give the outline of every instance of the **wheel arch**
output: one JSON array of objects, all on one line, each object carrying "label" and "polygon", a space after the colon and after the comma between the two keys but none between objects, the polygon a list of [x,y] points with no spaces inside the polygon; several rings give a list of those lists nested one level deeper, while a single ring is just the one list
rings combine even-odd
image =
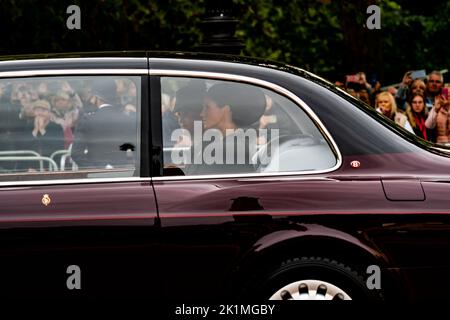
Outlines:
[{"label": "wheel arch", "polygon": [[[248,282],[248,279],[260,277],[286,260],[294,258],[319,256],[345,263],[350,264],[362,274],[369,276],[366,272],[369,265],[376,265],[380,267],[382,274],[381,282],[383,293],[387,299],[392,296],[398,297],[399,294],[404,294],[404,281],[395,270],[389,269],[389,260],[374,244],[363,242],[354,236],[335,229],[316,225],[307,227],[307,230],[279,230],[261,237],[240,259],[233,276],[233,286],[235,292],[239,292],[242,284]],[[324,231],[329,231],[325,235]]]}]

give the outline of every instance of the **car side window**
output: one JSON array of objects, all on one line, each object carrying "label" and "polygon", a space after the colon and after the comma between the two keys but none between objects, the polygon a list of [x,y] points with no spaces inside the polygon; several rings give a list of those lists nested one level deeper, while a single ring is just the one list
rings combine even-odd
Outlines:
[{"label": "car side window", "polygon": [[205,175],[313,171],[329,169],[336,165],[337,159],[325,138],[302,108],[287,98],[273,91],[250,84],[209,79],[173,77],[161,77],[162,119],[164,159],[164,175]]},{"label": "car side window", "polygon": [[133,176],[139,175],[140,115],[140,78],[133,76],[68,76],[66,77],[46,77],[7,79],[0,79],[0,181],[14,181]]}]

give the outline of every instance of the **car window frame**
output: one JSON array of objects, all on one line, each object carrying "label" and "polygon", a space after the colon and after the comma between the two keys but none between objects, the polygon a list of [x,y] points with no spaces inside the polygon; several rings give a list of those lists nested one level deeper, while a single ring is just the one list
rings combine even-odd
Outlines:
[{"label": "car window frame", "polygon": [[[71,179],[40,179],[36,176],[32,179],[27,179],[16,181],[0,181],[0,187],[32,186],[45,185],[56,185],[73,184],[96,183],[119,182],[146,182],[151,181],[151,177],[149,164],[150,148],[150,134],[151,130],[150,126],[149,77],[148,65],[147,68],[119,68],[115,69],[103,68],[99,69],[95,68],[59,69],[22,70],[12,71],[0,71],[0,79],[24,79],[42,77],[56,77],[85,76],[92,77],[113,76],[122,77],[126,76],[135,77],[139,77],[140,81],[141,104],[138,119],[138,123],[140,135],[139,176],[127,177],[81,178]],[[94,170],[94,173],[103,173]],[[64,171],[70,174],[73,171]],[[82,65],[83,59],[79,59]],[[24,173],[18,173],[18,175],[24,175]],[[57,173],[62,174],[62,172]]]},{"label": "car window frame", "polygon": [[161,77],[195,78],[239,82],[260,87],[274,92],[283,96],[302,109],[323,136],[334,155],[336,159],[336,164],[331,168],[319,170],[275,172],[247,173],[225,174],[196,175],[184,176],[163,176],[163,159],[162,130],[161,99],[152,99],[152,115],[158,115],[159,125],[152,127],[158,131],[154,133],[159,139],[157,148],[158,152],[153,155],[158,157],[159,169],[153,171],[157,174],[152,176],[152,180],[157,181],[186,180],[199,180],[216,179],[239,178],[254,178],[294,176],[317,175],[332,172],[337,170],[342,166],[343,160],[342,155],[335,141],[320,119],[308,105],[299,97],[291,91],[281,86],[271,82],[253,77],[223,72],[196,71],[188,70],[150,68],[149,72],[150,76],[150,81],[155,89],[159,90],[156,96],[161,95]]}]

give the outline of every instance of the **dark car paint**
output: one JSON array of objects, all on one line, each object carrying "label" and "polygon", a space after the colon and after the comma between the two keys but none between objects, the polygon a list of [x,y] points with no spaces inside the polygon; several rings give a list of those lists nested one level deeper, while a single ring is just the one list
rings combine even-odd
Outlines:
[{"label": "dark car paint", "polygon": [[[2,262],[0,266],[2,277],[1,297],[8,299],[28,298],[57,299],[73,297],[112,298],[120,296],[126,288],[130,293],[153,287],[154,282],[153,273],[157,271],[153,263],[153,256],[156,252],[155,221],[157,217],[156,206],[150,181],[146,182],[89,184],[77,184],[62,186],[41,186],[10,188],[1,188],[2,207],[0,211],[1,230],[0,234]],[[82,292],[69,291],[66,286],[66,279],[70,276],[65,272],[70,265],[78,265],[82,271]],[[41,204],[42,194],[50,194],[52,203],[46,207]]]},{"label": "dark car paint", "polygon": [[[245,272],[249,275],[256,273],[266,265],[273,267],[283,259],[310,254],[330,256],[338,260],[343,257],[348,258],[345,253],[335,252],[341,248],[360,253],[357,263],[366,264],[364,270],[371,264],[381,265],[392,276],[401,281],[400,286],[408,289],[405,295],[426,298],[428,290],[441,291],[431,282],[425,282],[429,287],[408,287],[409,277],[427,277],[432,266],[441,269],[440,281],[449,282],[450,261],[443,252],[449,250],[446,239],[450,236],[447,200],[440,195],[450,192],[447,173],[450,168],[450,159],[429,152],[429,146],[386,123],[364,106],[356,106],[351,99],[342,94],[338,97],[313,78],[303,79],[279,71],[215,61],[150,59],[150,69],[204,71],[245,75],[272,82],[292,91],[311,107],[331,133],[343,155],[343,166],[332,173],[296,177],[223,179],[154,182],[162,226],[163,244],[167,242],[163,250],[167,263],[163,269],[175,271],[178,258],[183,257],[183,266],[191,271],[189,277],[167,277],[168,286],[184,284],[199,293],[217,291],[217,275]],[[229,255],[224,261],[229,263],[212,263],[211,251],[218,247],[226,247],[223,252]],[[272,261],[264,259],[265,251],[271,256],[270,249],[275,247],[283,254]],[[270,245],[256,251],[259,246],[252,239],[271,239]],[[356,169],[349,165],[354,160],[359,160],[362,166]],[[394,275],[401,269],[407,280]],[[425,194],[431,187],[435,190],[426,198]],[[263,259],[261,265],[251,259]],[[293,225],[302,228],[293,232]],[[246,277],[238,277],[239,281],[246,281]],[[315,249],[304,249],[305,244]],[[227,240],[218,235],[228,235]],[[256,268],[244,268],[247,264]],[[428,244],[423,245],[425,236]],[[224,224],[230,226],[224,230]]]},{"label": "dark car paint", "polygon": [[[3,269],[12,274],[8,283],[18,297],[29,287],[30,297],[36,292],[44,292],[49,296],[89,298],[110,298],[153,297],[169,299],[175,295],[182,300],[214,300],[239,295],[250,279],[262,280],[265,272],[277,267],[284,259],[305,256],[324,256],[353,264],[363,273],[371,263],[383,267],[382,289],[391,289],[390,296],[401,294],[410,298],[431,298],[448,296],[444,286],[450,282],[449,229],[450,159],[443,153],[399,129],[392,127],[388,121],[320,79],[306,72],[273,63],[236,57],[194,54],[148,53],[149,61],[141,54],[123,54],[127,60],[109,53],[103,56],[112,58],[99,63],[98,59],[85,58],[75,61],[11,61],[0,65],[1,71],[84,68],[112,68],[177,70],[215,72],[249,76],[275,83],[298,95],[319,117],[335,140],[343,157],[341,167],[331,173],[277,177],[233,178],[153,181],[153,191],[150,183],[123,183],[27,187],[2,187],[1,229]],[[147,112],[144,101],[151,101],[150,116],[151,133],[142,129],[143,160],[140,175],[146,177],[150,166],[154,177],[161,176],[162,168],[159,78],[152,75],[149,85],[150,99],[143,98],[143,112]],[[82,267],[87,291],[67,292],[65,267],[70,264],[78,264]],[[22,277],[42,261],[48,269],[38,268],[44,277]],[[56,204],[50,208],[41,206],[40,197],[46,192],[51,194]],[[356,160],[362,165],[354,169],[349,163]],[[142,57],[130,63],[130,57]],[[112,276],[118,283],[109,281]]]}]

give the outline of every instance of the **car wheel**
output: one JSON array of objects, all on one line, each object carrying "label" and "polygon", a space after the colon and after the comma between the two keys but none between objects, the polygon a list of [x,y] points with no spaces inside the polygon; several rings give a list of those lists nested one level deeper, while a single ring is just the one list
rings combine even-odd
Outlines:
[{"label": "car wheel", "polygon": [[275,300],[382,300],[381,290],[371,290],[367,287],[366,282],[363,276],[350,267],[337,261],[319,257],[303,257],[284,261],[279,267],[266,275],[262,285],[261,291],[266,299]]}]

